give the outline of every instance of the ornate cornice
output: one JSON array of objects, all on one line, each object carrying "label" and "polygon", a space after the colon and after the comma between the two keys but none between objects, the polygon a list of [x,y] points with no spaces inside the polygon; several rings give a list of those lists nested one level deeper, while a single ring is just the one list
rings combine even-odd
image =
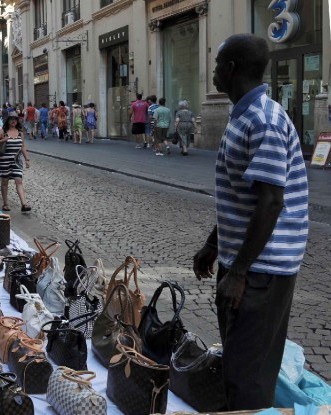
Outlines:
[{"label": "ornate cornice", "polygon": [[127,8],[132,5],[133,1],[134,0],[118,0],[113,3],[102,8],[96,12],[92,14],[92,20],[99,20],[103,18],[107,17],[111,15],[114,15]]},{"label": "ornate cornice", "polygon": [[31,43],[30,46],[31,49],[34,49],[48,43],[50,40],[50,34],[48,34],[48,35],[41,38]]},{"label": "ornate cornice", "polygon": [[64,27],[56,32],[56,36],[57,38],[71,33],[75,31],[84,27],[84,23],[83,19],[81,19],[69,25],[64,26]]},{"label": "ornate cornice", "polygon": [[29,10],[31,2],[30,0],[18,0],[16,1],[15,2],[15,9],[17,9],[17,8],[21,10],[21,12],[24,12]]}]

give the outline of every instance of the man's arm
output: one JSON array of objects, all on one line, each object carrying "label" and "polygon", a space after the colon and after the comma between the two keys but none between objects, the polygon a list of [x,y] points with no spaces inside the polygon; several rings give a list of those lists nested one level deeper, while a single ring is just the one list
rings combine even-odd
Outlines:
[{"label": "man's arm", "polygon": [[245,287],[245,278],[250,267],[263,250],[271,236],[280,213],[283,207],[283,202],[284,188],[266,183],[255,181],[254,185],[258,198],[256,207],[251,217],[247,230],[246,236],[237,256],[228,272],[222,279],[217,288],[217,292],[231,307],[236,308],[239,306]]}]

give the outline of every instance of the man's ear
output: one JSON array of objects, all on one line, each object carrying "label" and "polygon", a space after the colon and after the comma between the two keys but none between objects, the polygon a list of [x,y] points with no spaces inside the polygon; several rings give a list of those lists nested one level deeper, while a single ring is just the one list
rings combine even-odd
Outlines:
[{"label": "man's ear", "polygon": [[229,74],[233,74],[235,72],[236,66],[235,62],[233,61],[229,61],[228,64],[228,68]]}]

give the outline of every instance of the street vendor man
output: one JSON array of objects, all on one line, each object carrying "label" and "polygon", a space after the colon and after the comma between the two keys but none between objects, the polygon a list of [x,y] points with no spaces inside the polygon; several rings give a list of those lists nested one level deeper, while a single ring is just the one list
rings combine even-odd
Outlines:
[{"label": "street vendor man", "polygon": [[298,136],[294,126],[283,107],[266,95],[267,86],[261,81],[269,59],[269,50],[265,40],[250,34],[238,34],[228,38],[219,47],[214,74],[214,84],[219,92],[227,93],[234,106],[220,144],[216,165],[216,225],[203,247],[194,257],[194,272],[199,280],[212,277],[214,261],[218,260],[216,299],[217,312],[220,334],[224,350],[223,359],[223,373],[227,409],[231,411],[273,407],[276,382],[283,354],[296,278],[304,254],[308,231],[308,191],[306,171]]}]

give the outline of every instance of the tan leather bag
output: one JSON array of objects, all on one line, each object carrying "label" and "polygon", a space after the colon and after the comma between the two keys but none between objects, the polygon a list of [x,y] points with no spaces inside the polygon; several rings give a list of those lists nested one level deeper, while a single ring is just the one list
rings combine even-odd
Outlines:
[{"label": "tan leather bag", "polygon": [[54,242],[49,245],[45,247],[43,247],[41,243],[38,239],[34,238],[34,241],[39,251],[32,258],[31,263],[31,267],[37,271],[37,272],[36,276],[39,277],[46,269],[50,264],[50,260],[51,256],[55,254],[55,252],[59,249],[60,245],[58,242]]},{"label": "tan leather bag", "polygon": [[[133,324],[135,323],[138,328],[141,318],[141,310],[145,302],[145,297],[138,285],[138,270],[141,263],[133,257],[128,255],[122,265],[116,269],[111,278],[107,292],[107,301],[115,287],[119,284],[124,284],[128,288],[133,306],[135,321],[132,321],[130,314],[126,312],[123,320],[129,324]],[[121,297],[121,293],[113,296],[112,300],[108,307],[108,313],[113,318],[116,314],[120,314],[121,308],[121,304],[123,304],[123,300]],[[121,271],[124,271],[124,278],[119,280],[118,276]],[[135,287],[132,291],[129,286],[132,279]],[[131,272],[129,270],[132,265]]]},{"label": "tan leather bag", "polygon": [[8,358],[9,350],[13,342],[17,339],[28,338],[28,336],[23,332],[21,328],[24,323],[22,319],[14,317],[1,317],[0,320],[0,360],[4,363],[8,363]]}]

